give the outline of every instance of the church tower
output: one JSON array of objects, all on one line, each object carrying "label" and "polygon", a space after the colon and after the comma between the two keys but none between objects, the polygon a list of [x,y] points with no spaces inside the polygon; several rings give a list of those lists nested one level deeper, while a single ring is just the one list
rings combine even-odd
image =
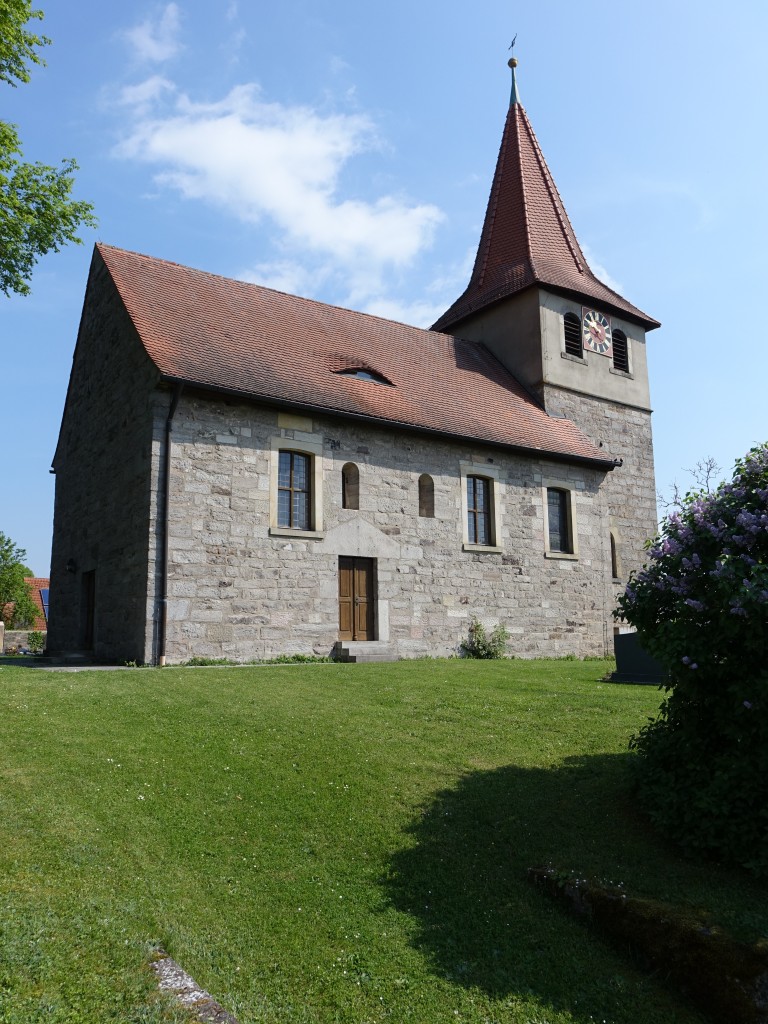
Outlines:
[{"label": "church tower", "polygon": [[656,532],[657,522],[645,333],[661,325],[599,280],[588,265],[519,97],[515,78],[516,58],[510,60],[513,89],[476,259],[468,287],[431,328],[482,343],[539,399],[549,415],[571,419],[618,464],[601,485],[607,505],[614,579],[622,580],[644,561],[644,542]]}]

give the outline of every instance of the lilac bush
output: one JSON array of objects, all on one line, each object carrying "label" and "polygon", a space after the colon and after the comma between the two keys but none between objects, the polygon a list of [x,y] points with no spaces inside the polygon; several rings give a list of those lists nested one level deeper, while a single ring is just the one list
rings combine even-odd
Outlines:
[{"label": "lilac bush", "polygon": [[667,695],[657,716],[630,741],[638,755],[638,795],[653,820],[683,846],[743,865],[760,875],[768,876],[768,444],[753,449],[736,464],[732,481],[712,491],[687,494],[681,509],[664,520],[660,536],[649,546],[649,563],[631,577],[615,614],[641,631],[643,646],[668,668]]}]

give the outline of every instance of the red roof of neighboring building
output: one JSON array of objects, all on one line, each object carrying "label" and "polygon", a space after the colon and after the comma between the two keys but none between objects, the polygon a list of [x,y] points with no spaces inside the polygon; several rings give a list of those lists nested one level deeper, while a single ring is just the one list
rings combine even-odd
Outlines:
[{"label": "red roof of neighboring building", "polygon": [[[607,468],[615,464],[569,420],[551,417],[483,345],[237,281],[99,243],[97,247],[150,358],[165,378],[304,409],[340,414],[526,450],[571,461],[589,461]],[[365,369],[385,378],[392,386],[342,375],[343,369]]]},{"label": "red roof of neighboring building", "polygon": [[470,281],[465,291],[433,326],[433,330],[449,331],[471,314],[497,301],[537,284],[587,300],[650,329],[658,327],[659,323],[601,282],[589,268],[525,111],[516,98],[513,84],[513,101],[509,108],[477,255]]},{"label": "red roof of neighboring building", "polygon": [[[47,631],[47,621],[41,590],[49,588],[51,581],[47,578],[37,578],[25,577],[24,582],[30,587],[30,597],[37,606],[39,610],[38,614],[33,624],[27,628],[30,630]],[[11,615],[14,606],[12,602],[0,608],[0,618],[5,619]]]},{"label": "red roof of neighboring building", "polygon": [[39,613],[31,629],[44,631],[47,630],[47,622],[41,590],[50,588],[50,578],[25,578],[25,583],[29,584],[31,597],[39,609]]}]

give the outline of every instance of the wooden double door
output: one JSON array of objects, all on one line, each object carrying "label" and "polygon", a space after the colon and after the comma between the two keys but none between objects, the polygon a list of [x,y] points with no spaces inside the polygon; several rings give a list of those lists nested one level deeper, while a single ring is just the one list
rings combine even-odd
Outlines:
[{"label": "wooden double door", "polygon": [[375,593],[375,559],[341,556],[339,560],[339,635],[341,640],[361,641],[374,639],[375,621],[374,611]]}]

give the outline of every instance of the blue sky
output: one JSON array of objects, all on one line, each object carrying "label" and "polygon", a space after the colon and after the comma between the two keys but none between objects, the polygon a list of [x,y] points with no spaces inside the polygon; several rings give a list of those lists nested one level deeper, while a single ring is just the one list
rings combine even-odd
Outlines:
[{"label": "blue sky", "polygon": [[4,440],[0,479],[0,529],[24,548],[34,573],[48,575],[54,492],[51,467],[93,243],[98,240],[204,269],[426,326],[464,290],[477,244],[508,101],[507,46],[516,32],[520,94],[582,245],[596,273],[664,325],[648,336],[658,487],[666,489],[700,459],[712,456],[725,470],[752,445],[768,439],[765,388],[768,360],[763,321],[768,263],[766,103],[768,6],[755,1],[622,4],[600,0],[467,4],[450,0],[362,4],[357,0],[287,0],[110,4],[76,0],[46,8],[47,67],[34,69],[32,83],[3,91],[3,117],[19,124],[27,158],[52,163],[72,155],[81,163],[76,194],[94,203],[100,227],[84,233],[84,243],[42,259],[33,278],[31,298],[0,298],[0,396]]}]

